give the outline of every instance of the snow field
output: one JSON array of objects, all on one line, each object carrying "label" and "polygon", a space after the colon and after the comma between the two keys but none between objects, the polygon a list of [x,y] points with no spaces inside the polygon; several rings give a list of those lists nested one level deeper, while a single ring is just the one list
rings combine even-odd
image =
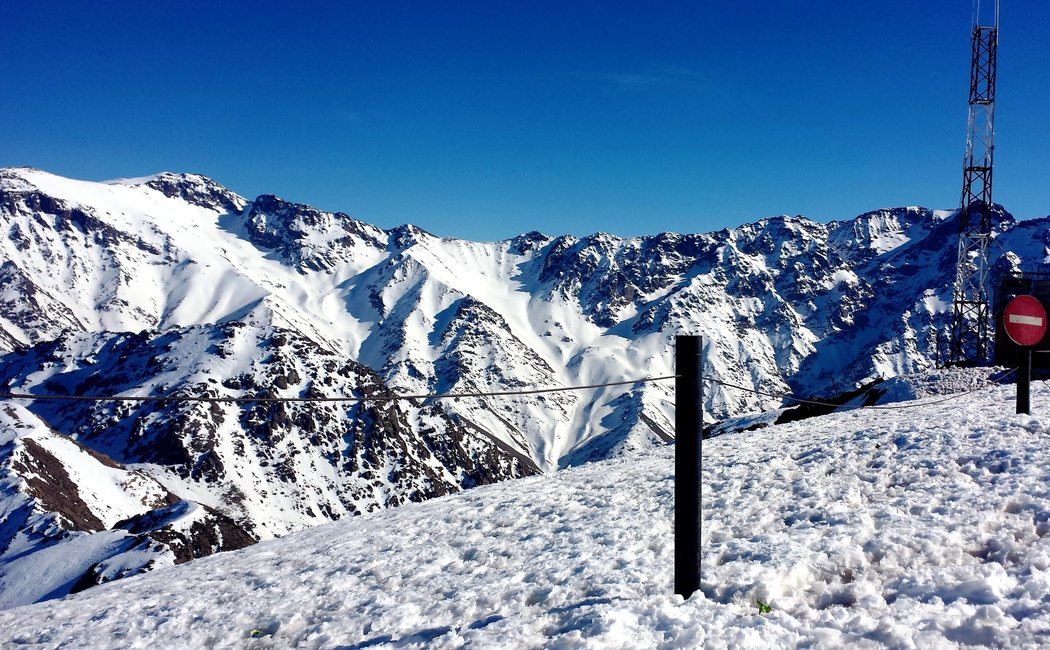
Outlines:
[{"label": "snow field", "polygon": [[[893,647],[954,647],[954,643],[1038,647],[1046,644],[1050,630],[1050,539],[1046,419],[1014,415],[1012,386],[988,392],[992,398],[976,405],[962,401],[947,405],[950,416],[933,407],[879,416],[867,411],[824,417],[820,439],[806,436],[817,421],[805,421],[774,428],[765,454],[740,447],[706,469],[703,591],[708,598],[721,603],[766,602],[774,609],[771,617],[814,632],[838,645],[874,641]],[[732,509],[734,516],[722,518],[713,513]]]},{"label": "snow field", "polygon": [[[0,612],[0,645],[7,647],[204,647],[405,648],[650,648],[889,647],[894,648],[1045,647],[1050,639],[1050,417],[1014,415],[1012,385],[942,403],[895,410],[859,410],[705,440],[702,590],[686,601],[671,593],[673,486],[673,448],[510,482],[340,522],[103,586],[68,598]],[[1033,386],[1035,411],[1050,408],[1050,388]]]}]

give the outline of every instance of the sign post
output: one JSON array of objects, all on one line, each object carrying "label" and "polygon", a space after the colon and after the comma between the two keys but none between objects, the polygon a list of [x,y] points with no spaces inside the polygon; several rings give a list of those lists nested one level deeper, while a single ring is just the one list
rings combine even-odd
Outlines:
[{"label": "sign post", "polygon": [[1021,362],[1019,366],[1018,373],[1016,401],[1016,413],[1021,414],[1031,414],[1030,401],[1031,367],[1032,369],[1032,353],[1031,348],[1025,348],[1022,352]]},{"label": "sign post", "polygon": [[680,335],[676,337],[675,372],[675,445],[674,586],[675,592],[687,599],[700,587],[700,534],[702,409],[701,337]]},{"label": "sign post", "polygon": [[1006,334],[1015,343],[1023,348],[1020,366],[1018,370],[1017,381],[1016,412],[1020,414],[1030,414],[1030,389],[1032,358],[1032,347],[1042,339],[1047,330],[1047,316],[1044,308],[1038,299],[1029,295],[1016,296],[1004,309],[1003,323]]}]

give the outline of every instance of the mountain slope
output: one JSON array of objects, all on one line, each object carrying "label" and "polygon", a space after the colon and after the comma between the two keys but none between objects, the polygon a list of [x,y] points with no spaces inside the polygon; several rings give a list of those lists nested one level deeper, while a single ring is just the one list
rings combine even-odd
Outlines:
[{"label": "mountain slope", "polygon": [[[87,645],[102,638],[115,647],[253,645],[257,647],[622,647],[626,648],[847,646],[854,647],[1041,647],[1050,631],[1050,523],[1050,489],[1043,478],[1050,469],[1046,417],[1012,414],[1013,386],[962,394],[946,405],[943,395],[894,410],[858,410],[704,441],[702,589],[686,601],[672,594],[672,456],[669,448],[488,487],[323,526],[251,547],[111,584],[71,598],[0,613],[0,644]],[[1032,399],[1037,411],[1050,403],[1047,387],[1037,386]]]},{"label": "mountain slope", "polygon": [[21,407],[6,405],[0,408],[0,595],[0,609],[62,596],[105,582],[225,550],[240,549],[258,540],[228,517],[205,505],[180,499],[143,471],[130,469],[47,428],[39,419]]},{"label": "mountain slope", "polygon": [[[51,401],[33,404],[38,416],[76,440],[120,462],[138,466],[176,493],[186,494],[225,513],[265,537],[310,525],[536,472],[528,459],[505,450],[501,445],[465,430],[434,407],[402,402],[296,403],[136,402]],[[52,342],[0,358],[0,376],[28,378],[20,389],[70,395],[95,394],[183,395],[191,397],[276,397],[280,396],[374,398],[392,396],[375,372],[327,351],[295,332],[231,321],[223,325],[172,329],[153,335],[103,334],[67,334]]]}]

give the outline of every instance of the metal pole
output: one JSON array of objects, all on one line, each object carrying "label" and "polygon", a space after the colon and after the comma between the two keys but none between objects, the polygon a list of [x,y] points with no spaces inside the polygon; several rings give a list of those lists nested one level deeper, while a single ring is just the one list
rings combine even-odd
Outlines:
[{"label": "metal pole", "polygon": [[700,587],[700,532],[702,407],[701,358],[701,337],[680,335],[676,339],[675,374],[675,431],[676,435],[675,452],[674,588],[676,593],[688,599]]},{"label": "metal pole", "polygon": [[1022,350],[1020,366],[1018,370],[1017,383],[1016,408],[1016,413],[1021,414],[1030,414],[1030,388],[1032,361],[1032,347],[1027,347]]}]

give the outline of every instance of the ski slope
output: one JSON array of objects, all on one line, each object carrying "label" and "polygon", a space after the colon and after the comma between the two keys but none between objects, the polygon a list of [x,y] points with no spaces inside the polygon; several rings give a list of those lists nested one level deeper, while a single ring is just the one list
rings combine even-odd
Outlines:
[{"label": "ski slope", "polygon": [[[702,590],[686,601],[672,592],[673,447],[499,484],[343,521],[105,585],[71,597],[0,612],[0,647],[158,647],[449,648],[472,647],[714,648],[837,647],[949,648],[964,645],[1046,648],[1050,633],[1050,415],[1014,415],[1014,386],[999,386],[945,400],[944,394],[896,404],[893,410],[856,410],[704,441]],[[1033,410],[1050,410],[1050,387],[1033,386]]]}]

